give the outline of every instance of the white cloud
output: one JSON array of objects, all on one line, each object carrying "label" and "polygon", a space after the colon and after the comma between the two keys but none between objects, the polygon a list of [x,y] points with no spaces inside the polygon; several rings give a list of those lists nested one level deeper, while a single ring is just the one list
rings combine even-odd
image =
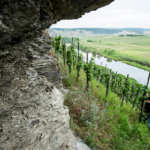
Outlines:
[{"label": "white cloud", "polygon": [[108,6],[106,6],[97,10],[98,11],[93,11],[89,13],[86,14],[80,18],[76,20],[67,20],[58,22],[57,24],[52,26],[52,27],[61,28],[71,28],[88,27],[86,28],[95,27],[99,27],[97,28],[104,27],[106,28],[111,27],[117,27],[121,28],[125,27],[150,28],[150,8],[149,10],[150,4],[150,0],[114,0],[116,1],[112,3]]}]

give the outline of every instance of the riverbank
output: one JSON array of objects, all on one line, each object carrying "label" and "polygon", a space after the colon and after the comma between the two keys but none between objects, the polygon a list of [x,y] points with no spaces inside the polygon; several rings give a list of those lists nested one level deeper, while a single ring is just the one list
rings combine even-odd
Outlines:
[{"label": "riverbank", "polygon": [[80,47],[80,49],[85,50],[89,52],[104,56],[108,58],[114,59],[114,60],[123,62],[130,65],[134,66],[147,71],[150,71],[150,61],[142,59],[137,58],[133,56],[125,55],[127,54],[122,54],[114,50],[109,49],[107,48],[103,48],[99,49],[91,47],[87,45],[85,47],[81,42]]}]

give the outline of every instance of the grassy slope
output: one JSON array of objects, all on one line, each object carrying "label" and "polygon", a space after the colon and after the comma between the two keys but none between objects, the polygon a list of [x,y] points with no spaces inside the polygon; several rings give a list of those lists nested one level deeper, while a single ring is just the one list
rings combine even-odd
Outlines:
[{"label": "grassy slope", "polygon": [[128,103],[124,103],[123,107],[120,107],[121,101],[114,93],[110,92],[107,98],[105,98],[105,94],[106,90],[105,87],[95,80],[92,80],[89,92],[85,92],[85,86],[86,80],[85,73],[81,70],[79,82],[76,82],[76,71],[73,71],[69,76],[68,72],[68,68],[63,66],[63,61],[59,56],[59,65],[61,66],[62,72],[64,76],[63,81],[64,87],[70,89],[70,92],[66,94],[65,99],[65,105],[69,107],[71,119],[70,118],[71,129],[78,135],[83,138],[88,145],[94,150],[95,148],[103,150],[144,150],[148,149],[148,145],[150,145],[150,140],[149,136],[150,136],[147,125],[138,123],[138,112],[131,108],[131,105]]}]

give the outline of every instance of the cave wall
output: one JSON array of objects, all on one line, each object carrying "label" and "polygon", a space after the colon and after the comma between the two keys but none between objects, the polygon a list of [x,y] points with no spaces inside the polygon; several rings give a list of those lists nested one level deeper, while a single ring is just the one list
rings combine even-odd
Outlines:
[{"label": "cave wall", "polygon": [[85,13],[106,5],[114,0],[38,0],[1,0],[0,3],[0,150],[74,150],[77,148],[75,138],[69,128],[69,112],[67,107],[63,105],[63,96],[59,89],[62,86],[61,81],[61,76],[57,66],[57,59],[51,55],[47,55],[51,47],[51,39],[41,32],[43,29],[47,28],[52,24],[63,19],[71,19],[78,18]]}]

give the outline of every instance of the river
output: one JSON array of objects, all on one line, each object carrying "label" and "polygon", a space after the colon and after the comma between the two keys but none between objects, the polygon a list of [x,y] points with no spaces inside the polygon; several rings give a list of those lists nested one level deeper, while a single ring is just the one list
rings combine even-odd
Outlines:
[{"label": "river", "polygon": [[[103,57],[104,56],[97,55],[91,54],[93,53],[88,53],[88,59],[90,60],[92,56],[95,60],[95,64],[100,65],[101,65],[102,62],[102,66],[106,66],[107,64],[107,68],[112,69],[112,71],[119,73],[123,75],[127,76],[128,73],[129,75],[129,77],[136,79],[138,82],[144,85],[148,84],[147,83],[147,79],[148,79],[149,72],[139,68],[123,63],[119,61],[116,61],[112,59]],[[84,60],[85,61],[86,56],[86,52],[84,52],[80,50],[80,53],[83,54]],[[71,44],[67,44],[68,46]],[[150,83],[149,81],[149,85],[150,87]]]}]

